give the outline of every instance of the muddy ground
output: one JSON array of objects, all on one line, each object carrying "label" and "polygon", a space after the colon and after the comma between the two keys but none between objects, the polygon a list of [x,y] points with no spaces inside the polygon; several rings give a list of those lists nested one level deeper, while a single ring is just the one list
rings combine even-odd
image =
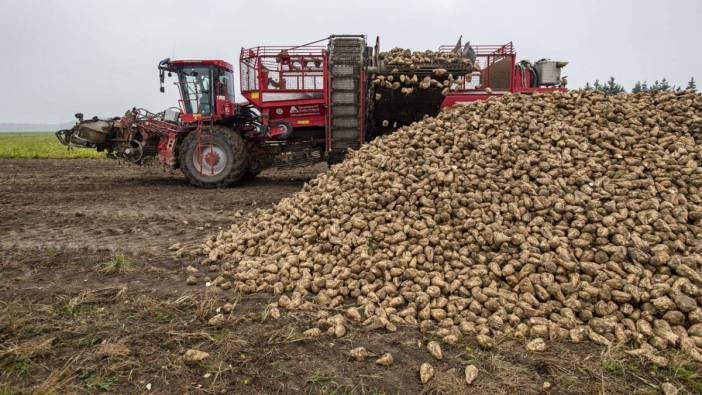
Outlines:
[{"label": "muddy ground", "polygon": [[[257,180],[226,190],[203,190],[190,187],[179,173],[169,173],[153,167],[143,169],[106,160],[0,160],[0,395],[19,393],[97,393],[289,394],[544,393],[558,394],[623,393],[661,393],[660,384],[668,380],[684,393],[702,393],[701,368],[675,351],[668,355],[673,361],[668,368],[656,368],[624,354],[620,346],[609,350],[590,344],[550,343],[546,352],[526,354],[523,341],[504,339],[492,350],[481,350],[470,338],[455,346],[444,345],[444,359],[436,362],[420,345],[429,340],[413,328],[401,328],[397,333],[369,332],[354,327],[342,338],[305,339],[301,333],[311,327],[311,319],[302,313],[288,314],[277,320],[267,317],[265,305],[273,299],[270,295],[242,296],[204,286],[208,273],[197,271],[197,285],[186,285],[189,265],[199,269],[198,258],[189,254],[207,236],[243,218],[257,208],[266,207],[293,193],[324,167],[264,172]],[[376,355],[391,351],[396,362],[388,368],[374,365],[373,361],[353,362],[345,353],[361,345]],[[221,327],[208,326],[207,321],[225,301],[235,305],[230,321]],[[426,387],[419,382],[418,366],[424,362],[432,363],[438,373]],[[462,380],[465,365],[476,364],[481,374],[469,389]],[[188,348],[208,352],[209,357],[198,363],[186,363],[183,356]],[[167,247],[182,242],[185,254],[176,254]]]}]

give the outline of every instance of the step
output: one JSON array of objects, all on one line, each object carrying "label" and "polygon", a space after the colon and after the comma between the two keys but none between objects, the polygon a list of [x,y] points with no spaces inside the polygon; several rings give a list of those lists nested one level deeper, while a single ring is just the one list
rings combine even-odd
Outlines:
[{"label": "step", "polygon": [[334,48],[334,53],[333,51],[332,55],[337,55],[341,54],[346,55],[354,55],[361,56],[362,54],[360,47],[358,48]]},{"label": "step", "polygon": [[334,46],[333,50],[335,54],[336,53],[361,53],[362,51],[362,47],[360,46]]},{"label": "step", "polygon": [[332,56],[332,61],[335,63],[342,63],[346,64],[355,65],[361,62],[361,56],[353,55],[346,55],[340,54],[342,55],[336,55]]},{"label": "step", "polygon": [[342,90],[347,90],[352,91],[358,89],[356,81],[358,80],[354,78],[334,78],[332,81],[332,87],[335,91]]},{"label": "step", "polygon": [[332,92],[331,97],[331,101],[333,105],[340,104],[357,104],[357,92]]},{"label": "step", "polygon": [[337,117],[338,114],[334,111],[333,116],[332,124],[334,129],[339,128],[352,128],[357,129],[359,125],[359,120],[355,117]]},{"label": "step", "polygon": [[348,65],[334,65],[332,68],[332,75],[335,76],[351,76],[355,78],[356,77],[358,73],[356,71],[354,66]]},{"label": "step", "polygon": [[358,141],[360,134],[357,129],[335,129],[332,134],[333,140],[332,145],[337,147],[337,143]]},{"label": "step", "polygon": [[338,117],[351,116],[357,116],[358,112],[358,107],[355,105],[335,105],[333,109],[333,116],[335,117],[340,116]]}]

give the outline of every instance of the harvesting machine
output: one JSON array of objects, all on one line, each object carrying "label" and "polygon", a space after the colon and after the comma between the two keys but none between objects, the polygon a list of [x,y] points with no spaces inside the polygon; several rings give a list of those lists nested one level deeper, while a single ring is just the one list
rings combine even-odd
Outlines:
[{"label": "harvesting machine", "polygon": [[323,161],[334,163],[341,161],[348,149],[357,149],[370,139],[429,116],[435,116],[442,108],[511,93],[530,93],[565,90],[565,78],[560,77],[560,69],[567,63],[544,60],[535,63],[517,62],[512,42],[499,46],[459,44],[440,47],[437,53],[450,54],[454,62],[436,61],[425,63],[391,64],[382,55],[378,38],[370,47],[364,35],[334,35],[321,40],[300,46],[263,46],[241,49],[239,63],[240,91],[246,102],[235,102],[234,66],[222,60],[162,60],[158,65],[162,93],[166,77],[174,77],[180,94],[178,106],[158,113],[136,108],[127,111],[124,116],[108,119],[86,118],[81,114],[75,114],[79,122],[71,129],[58,131],[56,135],[62,144],[95,148],[111,157],[142,165],[146,158],[156,156],[162,165],[175,169],[180,168],[190,183],[202,187],[222,187],[253,177],[265,168],[303,165]]}]

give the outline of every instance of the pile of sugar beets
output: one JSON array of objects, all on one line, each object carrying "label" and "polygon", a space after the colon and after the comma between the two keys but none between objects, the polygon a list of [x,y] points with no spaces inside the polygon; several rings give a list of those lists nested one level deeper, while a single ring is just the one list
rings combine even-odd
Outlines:
[{"label": "pile of sugar beets", "polygon": [[439,64],[446,64],[457,63],[470,65],[470,60],[457,51],[449,52],[444,52],[428,50],[422,51],[411,51],[410,49],[398,48],[394,48],[387,52],[381,52],[379,56],[387,66],[407,66],[411,68],[421,67],[421,65],[430,64],[434,65]]},{"label": "pile of sugar beets", "polygon": [[397,326],[412,326],[452,344],[463,338],[476,339],[481,346],[491,348],[495,337],[510,336],[578,342],[588,340],[601,344],[628,343],[630,352],[661,366],[669,362],[657,351],[678,347],[699,362],[702,358],[702,95],[688,92],[604,95],[596,91],[510,96],[452,108],[371,142],[305,185],[301,191],[206,240],[204,262],[215,275],[212,285],[245,293],[264,292],[278,295],[271,312],[278,317],[281,308],[313,311],[319,319],[307,333],[343,336],[351,323],[371,329],[397,330]]},{"label": "pile of sugar beets", "polygon": [[437,88],[441,90],[442,95],[446,95],[450,91],[460,88],[466,80],[470,81],[472,71],[479,71],[478,65],[473,63],[459,52],[412,51],[408,49],[394,48],[388,52],[381,52],[379,56],[381,61],[386,68],[386,74],[380,74],[375,77],[372,82],[376,89],[376,101],[382,97],[382,88],[397,90],[407,96],[417,92],[417,89],[423,90]]}]

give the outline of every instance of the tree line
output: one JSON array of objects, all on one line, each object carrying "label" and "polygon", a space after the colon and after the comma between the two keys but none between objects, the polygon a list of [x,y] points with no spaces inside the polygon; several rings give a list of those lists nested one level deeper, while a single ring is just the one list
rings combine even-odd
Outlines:
[{"label": "tree line", "polygon": [[[656,80],[653,84],[649,85],[647,81],[637,81],[631,90],[631,93],[649,92],[668,91],[679,91],[683,90],[682,86],[677,86],[670,83],[665,77],[660,80]],[[603,84],[599,80],[595,80],[591,85],[588,81],[583,89],[584,91],[595,90],[604,92],[606,94],[615,94],[625,92],[627,92],[623,85],[616,82],[614,77],[610,77],[610,79]],[[697,91],[696,81],[692,76],[684,89]]]}]

